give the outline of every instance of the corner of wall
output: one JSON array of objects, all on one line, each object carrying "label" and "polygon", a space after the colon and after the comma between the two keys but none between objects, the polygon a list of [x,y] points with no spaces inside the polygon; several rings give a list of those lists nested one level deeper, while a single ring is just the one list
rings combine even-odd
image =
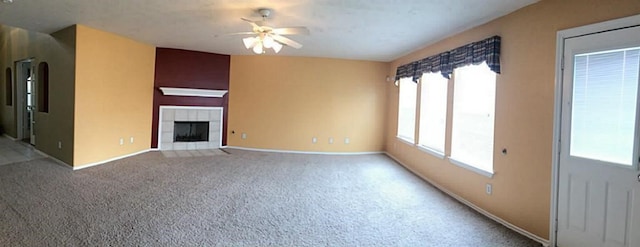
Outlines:
[{"label": "corner of wall", "polygon": [[[63,29],[50,35],[13,27],[2,26],[1,32],[0,49],[1,56],[0,63],[3,73],[5,68],[10,67],[15,72],[14,62],[26,59],[33,59],[34,66],[43,61],[50,65],[50,84],[49,88],[50,92],[49,103],[50,109],[48,113],[43,113],[38,111],[34,114],[36,138],[36,148],[50,156],[70,164],[72,163],[73,131],[73,86],[75,79],[75,32],[73,27]],[[7,134],[17,138],[17,130],[16,111],[17,107],[16,100],[17,89],[14,84],[17,77],[13,76],[14,92],[14,105],[6,106],[3,92],[1,110],[2,125],[5,129]],[[63,148],[58,148],[58,141],[64,142]],[[4,81],[2,85],[4,90]]]},{"label": "corner of wall", "polygon": [[74,114],[74,152],[73,163],[74,167],[95,163],[150,149],[154,72],[155,64],[155,47],[114,34],[80,25],[77,25],[76,72]]}]

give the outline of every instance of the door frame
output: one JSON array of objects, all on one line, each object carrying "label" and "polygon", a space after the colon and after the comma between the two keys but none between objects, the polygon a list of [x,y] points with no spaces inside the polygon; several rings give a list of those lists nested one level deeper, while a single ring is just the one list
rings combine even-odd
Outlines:
[{"label": "door frame", "polygon": [[558,200],[560,157],[560,145],[562,110],[564,59],[564,43],[566,39],[598,33],[629,27],[640,26],[640,14],[622,18],[579,27],[557,31],[556,48],[555,85],[553,132],[552,157],[552,182],[550,218],[550,238],[549,240],[550,246],[557,246],[557,228]]},{"label": "door frame", "polygon": [[[36,58],[32,57],[24,59],[18,60],[15,63],[15,87],[16,93],[15,98],[16,102],[15,107],[16,134],[16,139],[21,140],[25,138],[24,132],[25,124],[29,124],[24,121],[25,115],[24,109],[26,106],[26,87],[23,82],[27,79],[24,75],[24,71],[23,66],[24,63],[30,63],[30,69],[32,69]],[[32,71],[32,74],[36,72],[37,71]]]}]

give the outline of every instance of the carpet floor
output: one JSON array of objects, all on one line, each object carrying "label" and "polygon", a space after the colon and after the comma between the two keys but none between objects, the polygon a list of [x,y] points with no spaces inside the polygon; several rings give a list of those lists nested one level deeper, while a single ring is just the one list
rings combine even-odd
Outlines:
[{"label": "carpet floor", "polygon": [[228,149],[228,153],[210,156],[168,157],[160,152],[151,152],[90,168],[74,171],[45,158],[0,166],[0,246],[274,246],[532,246],[541,245],[487,218],[449,197],[406,170],[385,155],[363,155],[345,156],[267,153]]}]

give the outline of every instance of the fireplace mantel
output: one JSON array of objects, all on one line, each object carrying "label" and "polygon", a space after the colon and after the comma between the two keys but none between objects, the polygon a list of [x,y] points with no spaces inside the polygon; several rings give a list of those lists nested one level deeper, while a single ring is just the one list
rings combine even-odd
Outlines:
[{"label": "fireplace mantel", "polygon": [[159,87],[163,94],[163,95],[176,96],[184,96],[207,97],[215,97],[219,98],[224,96],[229,90],[217,90],[203,89],[183,88],[163,87]]}]

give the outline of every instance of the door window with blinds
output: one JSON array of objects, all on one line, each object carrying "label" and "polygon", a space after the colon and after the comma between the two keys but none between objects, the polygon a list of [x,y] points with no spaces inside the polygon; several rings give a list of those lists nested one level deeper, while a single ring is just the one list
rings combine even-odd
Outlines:
[{"label": "door window with blinds", "polygon": [[574,81],[573,92],[570,152],[571,156],[591,159],[629,166],[633,166],[633,160],[635,129],[635,123],[637,116],[636,108],[638,97],[638,88],[640,61],[640,47],[626,49],[614,50],[574,55]]}]

